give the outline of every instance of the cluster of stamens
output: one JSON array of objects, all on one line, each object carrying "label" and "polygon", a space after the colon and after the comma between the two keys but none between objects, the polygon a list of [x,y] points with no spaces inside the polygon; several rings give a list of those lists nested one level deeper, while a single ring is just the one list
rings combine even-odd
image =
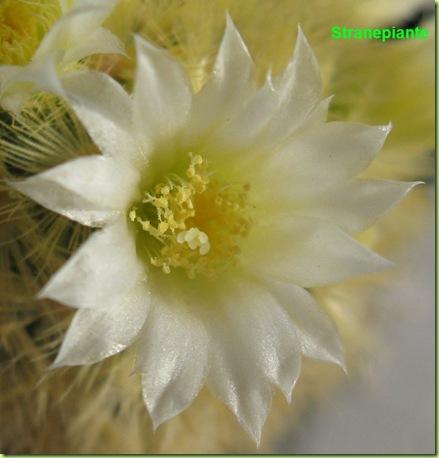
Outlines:
[{"label": "cluster of stamens", "polygon": [[189,278],[194,278],[199,274],[212,278],[227,265],[236,264],[239,252],[238,239],[247,235],[251,225],[248,200],[249,185],[235,184],[221,184],[209,175],[207,162],[199,155],[189,153],[190,164],[185,171],[185,176],[173,175],[168,176],[165,182],[157,184],[153,189],[145,192],[140,202],[132,206],[128,215],[137,232],[137,245],[152,265],[160,268],[165,273],[169,274],[174,269],[183,268]]}]

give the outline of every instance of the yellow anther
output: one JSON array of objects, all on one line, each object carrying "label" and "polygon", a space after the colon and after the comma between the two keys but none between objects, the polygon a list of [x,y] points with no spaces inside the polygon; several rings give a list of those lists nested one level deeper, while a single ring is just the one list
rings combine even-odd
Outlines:
[{"label": "yellow anther", "polygon": [[200,244],[207,244],[209,240],[207,234],[203,232],[199,231],[198,236],[198,237]]},{"label": "yellow anther", "polygon": [[168,201],[166,197],[159,197],[161,198],[156,198],[154,202],[157,207],[164,208],[168,208]]},{"label": "yellow anther", "polygon": [[129,218],[133,223],[136,219],[136,211],[137,210],[134,209],[130,210],[129,214]]},{"label": "yellow anther", "polygon": [[148,231],[150,227],[150,221],[146,220],[145,221],[141,221],[141,224],[142,228],[144,231]]},{"label": "yellow anther", "polygon": [[190,165],[186,171],[186,175],[190,178],[194,177],[194,176],[196,173],[195,169],[193,165],[191,165],[191,167]]},{"label": "yellow anther", "polygon": [[163,221],[159,223],[158,229],[161,234],[163,234],[168,230],[169,226],[169,224],[168,223]]},{"label": "yellow anther", "polygon": [[165,274],[170,274],[171,270],[169,265],[165,264],[163,264],[162,269]]},{"label": "yellow anther", "polygon": [[199,251],[200,255],[204,256],[205,255],[210,251],[210,246],[209,242],[202,244],[199,249]]},{"label": "yellow anther", "polygon": [[150,260],[151,264],[158,267],[159,265],[160,267],[160,264],[157,258],[155,257],[151,257]]},{"label": "yellow anther", "polygon": [[201,165],[203,162],[203,158],[199,155],[197,155],[193,157],[193,163],[197,165]]}]

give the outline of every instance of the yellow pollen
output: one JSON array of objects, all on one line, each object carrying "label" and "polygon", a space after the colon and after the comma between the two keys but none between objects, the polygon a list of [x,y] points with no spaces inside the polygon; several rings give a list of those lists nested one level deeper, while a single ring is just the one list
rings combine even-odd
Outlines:
[{"label": "yellow pollen", "polygon": [[248,192],[250,188],[248,184],[224,184],[212,178],[208,171],[208,165],[202,156],[189,153],[189,164],[184,172],[185,178],[175,175],[154,186],[152,191],[145,191],[140,202],[132,206],[128,213],[129,220],[134,226],[138,248],[151,265],[158,267],[166,274],[170,274],[173,269],[182,268],[190,279],[200,274],[210,278],[214,277],[228,266],[236,264],[239,253],[239,238],[246,237],[253,222],[249,216]]},{"label": "yellow pollen", "polygon": [[148,231],[148,230],[150,226],[150,222],[148,221],[140,221],[142,228],[144,231]]},{"label": "yellow pollen", "polygon": [[134,209],[130,210],[129,215],[130,220],[133,222],[136,220],[136,211],[137,210]]}]

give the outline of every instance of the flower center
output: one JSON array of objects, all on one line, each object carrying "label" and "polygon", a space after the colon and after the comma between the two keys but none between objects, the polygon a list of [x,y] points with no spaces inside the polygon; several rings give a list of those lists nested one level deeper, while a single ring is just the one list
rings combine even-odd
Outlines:
[{"label": "flower center", "polygon": [[134,204],[129,210],[128,217],[136,232],[136,241],[139,254],[151,264],[161,269],[167,275],[174,269],[182,268],[191,280],[200,274],[212,279],[228,266],[237,264],[237,259],[240,252],[239,239],[247,235],[252,224],[250,213],[251,207],[248,202],[249,184],[222,183],[215,179],[209,171],[207,162],[199,155],[189,154],[189,164],[185,171],[184,177],[175,174],[166,177],[165,181],[144,192],[141,201]]}]

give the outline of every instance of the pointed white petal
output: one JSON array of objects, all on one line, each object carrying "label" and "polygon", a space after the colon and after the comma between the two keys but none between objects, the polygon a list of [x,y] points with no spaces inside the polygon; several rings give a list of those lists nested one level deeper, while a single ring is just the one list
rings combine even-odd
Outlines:
[{"label": "pointed white petal", "polygon": [[[269,223],[255,227],[242,254],[242,261],[248,269],[273,278],[293,283],[303,287],[321,286],[337,282],[343,279],[384,269],[390,267],[391,263],[354,240],[336,226],[326,223],[314,218],[307,218],[296,215],[272,218]],[[267,251],[267,239],[271,243]]]},{"label": "pointed white petal", "polygon": [[[265,128],[274,115],[274,111],[279,104],[279,94],[273,90],[271,85],[268,81],[265,86],[257,91],[235,118],[218,130],[209,140],[209,146],[213,151],[222,155],[229,154],[234,155],[234,162],[237,168],[247,168],[249,162],[260,160],[260,156],[256,154],[257,152],[266,153],[266,147],[262,148],[260,146],[265,144],[261,141],[261,136]],[[311,129],[325,122],[332,96],[321,101],[314,107],[294,134],[299,135],[304,131]],[[239,157],[236,156],[236,151],[240,151]],[[277,139],[272,145],[276,145]],[[273,151],[271,144],[270,151]]]},{"label": "pointed white petal", "polygon": [[37,89],[55,93],[59,95],[63,95],[63,91],[57,74],[56,67],[58,56],[56,52],[55,52],[40,59],[32,61],[27,67],[23,67],[23,69],[19,74],[14,77],[14,81],[19,82],[30,82],[34,83]]},{"label": "pointed white petal", "polygon": [[142,374],[143,398],[151,417],[155,429],[163,422],[173,417],[188,407],[198,394],[204,383],[207,373],[208,340],[204,326],[189,310],[184,310],[178,302],[178,297],[164,296],[159,293],[154,295],[150,314],[138,344],[138,359],[135,366]]},{"label": "pointed white petal", "polygon": [[24,67],[14,66],[6,66],[0,74],[1,81],[0,92],[1,103],[4,108],[18,114],[25,102],[33,95],[41,91],[48,91],[59,95],[63,95],[63,90],[58,77],[56,69],[56,64],[58,57],[58,53],[51,53],[37,60],[33,61],[28,65]]},{"label": "pointed white petal", "polygon": [[299,89],[303,92],[302,97],[305,99],[310,96],[319,98],[322,90],[322,83],[318,63],[313,51],[300,26],[298,26],[298,32],[294,51],[291,59],[283,73],[276,78],[273,78],[273,86],[281,93],[290,96],[299,97],[299,94],[291,94],[294,92],[300,92]]},{"label": "pointed white petal", "polygon": [[39,297],[52,299],[73,307],[82,308],[97,308],[107,307],[120,302],[131,288],[146,276],[144,266],[137,257],[134,239],[126,224],[126,217],[94,233],[48,282],[40,293]]},{"label": "pointed white petal", "polygon": [[74,8],[70,13],[62,17],[55,23],[44,37],[33,57],[34,62],[55,51],[61,52],[61,59],[64,64],[69,63],[64,58],[65,51],[75,47],[78,42],[85,41],[102,23],[111,12],[111,8],[107,8],[103,6],[96,7],[92,6],[86,6],[84,7]]},{"label": "pointed white petal", "polygon": [[129,96],[119,84],[106,74],[92,71],[85,71],[67,75],[62,78],[62,83],[68,99],[74,110],[93,140],[103,153],[121,161],[141,161],[142,157],[133,135],[132,116],[132,102]]},{"label": "pointed white petal", "polygon": [[224,154],[224,152],[241,150],[250,147],[254,144],[256,138],[272,118],[273,114],[279,103],[279,95],[273,88],[270,82],[267,81],[265,85],[254,93],[244,105],[233,117],[215,132],[209,142],[214,144],[217,150]]},{"label": "pointed white petal", "polygon": [[302,350],[305,356],[335,363],[345,369],[344,355],[343,348],[335,326],[329,317],[319,305],[315,301],[311,294],[302,288],[288,283],[268,280],[263,280],[269,290],[289,314],[296,327]]},{"label": "pointed white petal", "polygon": [[323,194],[318,194],[303,201],[296,211],[302,215],[317,217],[333,223],[350,233],[357,232],[367,228],[394,206],[415,186],[421,183],[409,183],[389,181],[356,180],[341,187],[329,190]]},{"label": "pointed white petal", "polygon": [[317,103],[314,108],[309,114],[305,121],[298,131],[293,134],[298,135],[303,131],[311,128],[316,127],[327,121],[328,112],[330,104],[334,96],[330,96]]},{"label": "pointed white petal", "polygon": [[192,91],[191,84],[186,73],[178,61],[165,51],[156,47],[140,37],[136,35],[137,64],[136,79],[134,91],[134,120],[138,132],[147,144],[154,147],[163,142],[169,141],[182,127],[188,119],[192,100]]},{"label": "pointed white petal", "polygon": [[[227,13],[226,18],[226,25],[224,34],[216,60],[214,68],[213,77],[217,85],[225,89],[227,86],[230,90],[234,84],[236,90],[246,85],[253,70],[253,63],[250,54],[231,17]],[[222,95],[232,96],[230,92]]]},{"label": "pointed white petal", "polygon": [[122,166],[111,159],[106,157],[94,155],[78,158],[21,181],[9,183],[17,190],[49,209],[88,226],[101,226],[119,215],[136,195],[139,176],[135,170]]},{"label": "pointed white petal", "polygon": [[124,45],[119,39],[119,38],[108,30],[102,27],[98,27],[82,40],[78,40],[76,44],[67,50],[64,56],[63,61],[68,63],[77,61],[94,54],[107,54],[109,53],[124,54]]},{"label": "pointed white petal", "polygon": [[273,115],[268,127],[257,140],[256,144],[260,150],[264,150],[268,147],[272,147],[281,143],[304,122],[320,100],[322,92],[322,85],[318,63],[313,52],[300,27],[299,28],[294,53],[292,59],[282,75],[273,82],[275,90],[279,93],[280,101],[277,111]]},{"label": "pointed white petal", "polygon": [[194,97],[192,118],[187,134],[188,138],[197,138],[204,135],[213,128],[219,126],[233,117],[254,90],[250,80],[253,70],[253,62],[245,44],[229,15],[227,15],[225,31],[215,63],[211,78],[199,93]]},{"label": "pointed white petal", "polygon": [[[227,320],[219,314],[213,314],[208,320],[212,345],[211,352],[211,368],[209,376],[209,384],[216,394],[234,413],[241,424],[259,445],[262,430],[271,404],[272,392],[269,382],[248,351],[248,346],[243,346],[242,340],[231,327],[227,325]],[[235,305],[239,307],[240,303]]]},{"label": "pointed white petal", "polygon": [[299,339],[289,317],[273,296],[267,291],[266,287],[254,281],[249,281],[242,278],[230,285],[224,286],[227,290],[227,297],[222,300],[220,305],[227,317],[226,325],[233,328],[237,336],[241,341],[241,347],[246,348],[249,355],[249,360],[254,362],[262,371],[269,380],[280,387],[289,402],[291,398],[291,394],[300,373],[301,361],[301,348]]},{"label": "pointed white petal", "polygon": [[[1,93],[2,105],[17,114],[28,98],[41,90],[52,92],[59,95],[63,95],[62,87],[59,81],[58,72],[63,70],[61,66],[95,53],[106,52],[121,52],[121,48],[117,38],[109,32],[98,27],[110,13],[114,3],[110,1],[106,3],[99,1],[101,7],[76,8],[70,13],[58,20],[44,37],[34,55],[30,64],[22,68],[6,82],[2,81]],[[91,2],[86,2],[82,5],[91,4]]]},{"label": "pointed white petal", "polygon": [[104,303],[93,309],[81,309],[77,311],[71,323],[56,359],[52,367],[92,364],[120,352],[129,346],[137,336],[145,321],[149,307],[150,297],[145,282],[141,281],[126,291],[125,295],[121,296],[117,303]]},{"label": "pointed white petal", "polygon": [[307,129],[303,134],[296,138],[275,155],[270,156],[265,172],[265,180],[272,180],[277,183],[288,185],[291,195],[303,195],[316,189],[337,185],[354,177],[367,167],[381,148],[390,130],[390,126],[369,126],[361,124],[342,122],[332,122],[323,124],[313,129]]}]

